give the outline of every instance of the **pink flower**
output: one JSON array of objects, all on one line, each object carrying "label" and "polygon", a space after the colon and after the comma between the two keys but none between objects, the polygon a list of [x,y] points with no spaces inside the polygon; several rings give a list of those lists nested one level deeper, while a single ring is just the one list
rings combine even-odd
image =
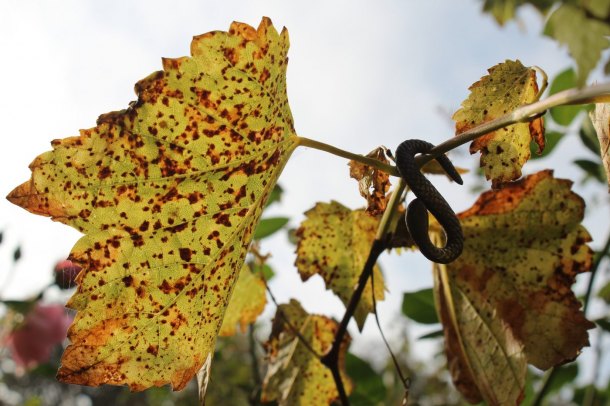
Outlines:
[{"label": "pink flower", "polygon": [[67,330],[72,321],[72,317],[66,313],[65,307],[58,304],[44,305],[37,302],[33,309],[26,315],[23,323],[18,326],[8,335],[6,344],[9,349],[16,364],[21,367],[28,368],[32,368],[41,363],[48,361],[54,346],[60,344],[66,337]]}]

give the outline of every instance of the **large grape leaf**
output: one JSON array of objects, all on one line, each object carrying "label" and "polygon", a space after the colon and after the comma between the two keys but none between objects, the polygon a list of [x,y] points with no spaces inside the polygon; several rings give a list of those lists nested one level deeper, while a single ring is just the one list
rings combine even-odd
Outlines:
[{"label": "large grape leaf", "polygon": [[[263,383],[262,402],[276,401],[281,406],[312,406],[329,405],[338,398],[338,392],[330,370],[320,362],[319,356],[328,352],[332,346],[339,323],[324,316],[308,314],[301,306],[299,302],[293,299],[289,304],[280,305],[274,319],[270,340],[265,344],[269,360],[269,366]],[[346,392],[351,393],[352,385],[345,372],[345,356],[351,339],[347,334],[340,346],[339,361],[340,371]],[[301,340],[307,340],[309,349]],[[295,333],[294,328],[299,332],[300,338]]]},{"label": "large grape leaf", "polygon": [[[533,102],[538,92],[535,69],[525,67],[518,61],[508,60],[489,69],[489,75],[485,76],[469,88],[471,92],[468,98],[462,103],[462,107],[453,115],[456,125],[456,135],[483,123],[497,118],[525,104]],[[544,128],[542,118],[538,118],[528,123],[518,123],[487,134],[473,141],[470,146],[470,153],[481,152],[480,165],[484,170],[486,178],[492,180],[492,185],[496,187],[503,183],[517,179],[521,176],[521,169],[523,165],[530,157],[530,144],[533,139],[538,144],[540,153],[544,148]]]},{"label": "large grape leaf", "polygon": [[280,35],[265,17],[257,29],[242,23],[233,23],[228,32],[215,31],[193,38],[190,57],[163,60],[163,69],[136,83],[137,101],[125,110],[100,116],[96,127],[81,131],[79,136],[52,141],[53,150],[37,157],[30,166],[33,177],[10,193],[8,199],[34,213],[50,216],[85,233],[70,253],[71,260],[82,266],[78,289],[67,305],[79,311],[69,332],[70,344],[63,355],[58,377],[63,382],[91,385],[127,384],[133,391],[171,383],[174,389],[182,389],[212,353],[231,292],[265,202],[297,141],[287,98],[285,78],[289,41],[286,29]]},{"label": "large grape leaf", "polygon": [[[343,302],[347,306],[355,289],[369,254],[370,248],[374,241],[379,220],[369,215],[363,210],[351,210],[337,202],[333,201],[329,203],[318,203],[311,209],[305,213],[306,218],[301,224],[296,234],[298,239],[296,264],[301,278],[305,281],[315,274],[319,274],[324,280],[327,288],[332,290]],[[371,284],[367,284],[354,314],[355,319],[360,329],[363,328],[367,315],[373,311],[373,301]],[[378,302],[384,299],[384,280],[379,268],[376,264],[372,273],[375,280],[375,298]]]},{"label": "large grape leaf", "polygon": [[552,178],[552,171],[543,171],[501,189],[484,193],[469,210],[459,215],[465,238],[464,252],[456,261],[444,267],[437,267],[435,274],[437,305],[445,330],[448,361],[456,385],[469,400],[476,402],[482,398],[491,404],[516,404],[522,397],[526,373],[526,363],[545,369],[573,360],[588,343],[587,330],[595,326],[585,318],[571,287],[577,274],[590,270],[593,253],[586,243],[591,239],[581,223],[584,212],[584,200],[570,190],[571,181]]}]

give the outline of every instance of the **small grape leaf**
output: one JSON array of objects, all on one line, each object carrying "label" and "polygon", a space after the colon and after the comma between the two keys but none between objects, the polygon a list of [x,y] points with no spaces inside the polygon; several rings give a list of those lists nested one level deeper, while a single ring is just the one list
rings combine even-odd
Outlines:
[{"label": "small grape leaf", "polygon": [[[391,186],[389,174],[385,172],[356,161],[352,160],[349,162],[350,172],[350,176],[358,181],[360,194],[367,200],[367,205],[366,212],[375,216],[383,214],[386,208],[388,200],[387,194]],[[379,147],[366,155],[367,157],[372,158],[384,163],[389,163],[385,153],[385,148]]]},{"label": "small grape leaf", "polygon": [[[335,321],[320,315],[309,315],[301,306],[299,302],[293,299],[289,304],[283,304],[279,306],[274,320],[270,339],[265,345],[269,359],[269,366],[263,383],[262,402],[277,401],[279,406],[310,406],[329,405],[338,398],[338,393],[330,370],[320,362],[319,356],[328,352],[332,346],[338,325]],[[341,375],[347,394],[352,392],[352,384],[345,372],[345,358],[351,338],[347,334],[340,347],[339,362]],[[305,339],[315,354],[299,340]],[[295,334],[293,328],[299,332],[300,338]]]},{"label": "small grape leaf", "polygon": [[219,332],[219,336],[233,336],[236,332],[236,325],[240,325],[240,331],[244,333],[248,324],[254,323],[265,308],[266,302],[266,289],[265,284],[258,273],[253,273],[248,265],[244,264],[240,272],[225,313],[221,328]]},{"label": "small grape leaf", "polygon": [[[525,67],[518,61],[508,60],[489,69],[489,75],[485,76],[469,88],[471,92],[468,98],[463,102],[461,107],[452,117],[456,123],[456,135],[483,123],[497,118],[525,104],[533,102],[538,92],[535,69]],[[486,178],[492,180],[492,186],[497,187],[503,183],[518,179],[521,175],[521,167],[530,157],[530,143],[533,139],[539,146],[539,154],[544,148],[544,129],[542,116],[528,123],[518,123],[487,134],[472,142],[470,146],[470,153],[481,152],[480,165],[484,170]]]},{"label": "small grape leaf", "polygon": [[595,67],[600,59],[603,50],[607,49],[610,44],[607,38],[610,34],[610,27],[608,24],[598,20],[592,16],[589,17],[586,10],[575,5],[567,4],[563,4],[550,15],[544,31],[545,35],[552,37],[560,43],[566,45],[571,55],[576,62],[578,68],[577,83],[578,87],[584,85],[589,74]]},{"label": "small grape leaf", "polygon": [[594,111],[590,113],[590,117],[598,137],[601,157],[604,167],[606,177],[606,181],[610,192],[610,153],[609,155],[610,142],[609,138],[610,134],[610,104],[605,103],[603,104],[596,104]]},{"label": "small grape leaf", "polygon": [[176,391],[184,387],[205,362],[209,364],[228,301],[260,215],[281,171],[297,144],[286,92],[285,76],[289,41],[286,29],[279,35],[268,18],[264,18],[257,29],[242,23],[232,23],[229,32],[215,31],[193,38],[190,57],[163,60],[163,69],[136,83],[137,100],[128,109],[100,116],[97,127],[81,131],[79,136],[52,141],[53,150],[38,156],[30,166],[33,177],[10,193],[8,199],[32,212],[52,217],[85,233],[72,250],[70,259],[84,269],[78,276],[78,289],[67,305],[79,311],[69,331],[70,344],[64,352],[58,378],[63,382],[96,386],[101,384],[128,385],[133,391],[170,383]]},{"label": "small grape leaf", "polygon": [[[315,274],[319,274],[325,281],[327,289],[331,289],[343,302],[347,307],[367,259],[374,240],[379,220],[369,215],[363,210],[351,210],[337,202],[333,201],[329,203],[319,203],[311,209],[305,213],[306,217],[297,231],[298,240],[296,265],[303,281],[307,280]],[[371,283],[366,286],[354,316],[361,331],[368,314],[373,311],[373,303],[371,291]],[[379,267],[375,265],[374,270],[375,300],[380,301],[384,299],[384,281]]]},{"label": "small grape leaf", "polygon": [[588,343],[587,330],[595,326],[585,318],[571,289],[577,274],[590,270],[593,252],[586,244],[591,237],[581,224],[584,212],[584,200],[570,190],[571,181],[552,178],[552,171],[543,171],[506,186],[502,190],[485,192],[469,210],[459,215],[465,238],[464,252],[456,261],[444,267],[435,267],[435,289],[441,320],[446,329],[446,350],[456,386],[472,401],[482,398],[491,404],[515,404],[522,398],[527,362],[543,370],[573,360]]}]

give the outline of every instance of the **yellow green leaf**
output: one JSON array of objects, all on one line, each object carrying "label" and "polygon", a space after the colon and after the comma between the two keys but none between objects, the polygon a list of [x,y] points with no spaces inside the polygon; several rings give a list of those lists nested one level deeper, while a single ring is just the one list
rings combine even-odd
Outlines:
[{"label": "yellow green leaf", "polygon": [[595,326],[585,318],[571,287],[577,274],[590,270],[593,253],[586,243],[591,239],[581,223],[584,212],[584,201],[571,190],[571,181],[552,178],[552,171],[543,171],[497,190],[484,193],[471,209],[459,215],[465,238],[464,252],[456,261],[444,267],[437,267],[435,274],[437,304],[446,335],[448,361],[457,387],[475,402],[478,395],[491,404],[514,404],[522,397],[527,362],[543,370],[573,360],[588,343],[587,330]]},{"label": "yellow green leaf", "polygon": [[[367,259],[374,240],[379,220],[369,215],[363,210],[352,210],[334,201],[330,203],[320,203],[305,213],[306,217],[297,231],[298,240],[296,265],[303,281],[318,273],[324,279],[327,289],[331,289],[343,302],[347,306],[354,291]],[[361,330],[367,316],[373,309],[371,284],[368,283],[353,316]],[[383,300],[385,287],[382,274],[377,264],[373,270],[375,290],[375,297],[377,301]]]},{"label": "yellow green leaf", "polygon": [[266,289],[265,284],[258,274],[253,273],[248,265],[244,264],[240,272],[227,307],[219,334],[221,336],[233,336],[236,332],[236,325],[239,325],[242,333],[245,332],[247,325],[255,322],[264,309],[266,304]]},{"label": "yellow green leaf", "polygon": [[135,87],[138,98],[128,109],[100,116],[96,127],[81,131],[79,136],[53,141],[53,150],[37,157],[31,165],[32,178],[9,194],[8,199],[34,213],[50,216],[85,233],[73,249],[69,258],[82,267],[78,289],[67,305],[78,312],[68,335],[71,342],[63,356],[58,378],[64,382],[97,386],[101,384],[128,385],[133,391],[171,383],[174,389],[182,389],[212,354],[228,301],[265,202],[297,141],[286,93],[285,75],[289,42],[286,29],[280,35],[265,17],[257,29],[242,23],[232,23],[229,32],[214,31],[194,38],[191,47],[192,56],[163,60],[163,69],[138,82]]},{"label": "yellow green leaf", "polygon": [[491,405],[519,404],[522,399],[527,368],[527,364],[521,343],[516,339],[502,321],[496,319],[496,310],[478,292],[464,291],[451,277],[447,278],[445,265],[434,264],[434,277],[438,311],[443,326],[448,367],[455,386],[470,403],[478,403],[484,400]]},{"label": "yellow green leaf", "polygon": [[[281,406],[312,406],[329,405],[338,398],[338,393],[330,370],[320,362],[319,356],[328,352],[332,346],[338,325],[335,321],[320,315],[310,315],[301,306],[299,302],[293,299],[289,304],[280,305],[274,319],[271,336],[266,345],[269,362],[268,370],[263,383],[262,402],[276,401]],[[339,360],[340,372],[347,394],[351,392],[352,384],[345,372],[345,356],[351,339],[347,334],[340,347]],[[300,340],[305,339],[310,348]],[[294,329],[299,332],[300,338],[295,334]]]},{"label": "yellow green leaf", "polygon": [[[456,135],[483,123],[500,117],[523,105],[534,101],[538,93],[535,70],[524,66],[518,61],[508,60],[489,69],[489,74],[470,87],[471,92],[468,98],[462,103],[462,107],[453,115],[456,125]],[[521,169],[523,165],[530,157],[530,143],[532,139],[538,144],[540,153],[544,148],[544,130],[542,117],[527,123],[518,123],[490,133],[473,141],[470,147],[471,155],[480,150],[481,154],[480,165],[483,169],[487,179],[491,179],[494,187],[498,186],[502,183],[518,179],[521,175]]]}]

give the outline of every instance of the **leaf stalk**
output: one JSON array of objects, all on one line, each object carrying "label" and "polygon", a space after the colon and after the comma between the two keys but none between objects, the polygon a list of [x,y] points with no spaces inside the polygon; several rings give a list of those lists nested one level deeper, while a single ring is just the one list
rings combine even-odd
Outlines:
[{"label": "leaf stalk", "polygon": [[371,167],[378,169],[395,176],[400,176],[396,167],[391,165],[386,164],[373,158],[371,158],[344,150],[325,143],[304,137],[299,136],[297,142],[298,146],[309,147],[330,153],[347,159],[356,161]]}]

